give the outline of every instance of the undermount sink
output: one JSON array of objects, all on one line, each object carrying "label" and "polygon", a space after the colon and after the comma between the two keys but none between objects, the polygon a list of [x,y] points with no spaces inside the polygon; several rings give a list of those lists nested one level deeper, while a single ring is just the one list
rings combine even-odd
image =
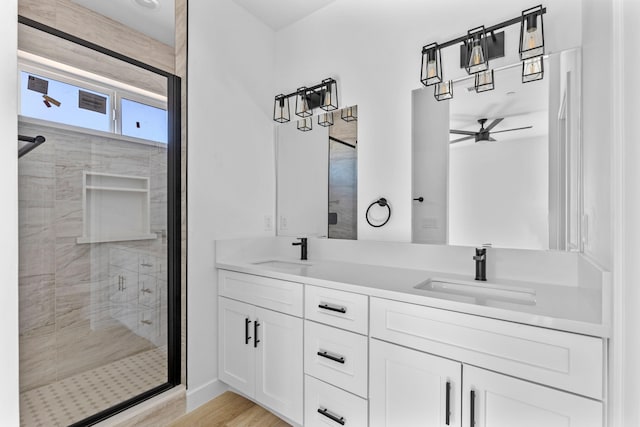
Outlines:
[{"label": "undermount sink", "polygon": [[438,278],[431,278],[415,286],[413,288],[424,290],[462,296],[473,297],[479,300],[490,300],[507,302],[528,305],[536,305],[536,293],[533,289],[500,285],[488,282],[458,280]]},{"label": "undermount sink", "polygon": [[302,262],[287,261],[273,260],[266,261],[256,262],[252,264],[269,268],[289,270],[296,270],[307,267],[311,267],[313,264]]}]

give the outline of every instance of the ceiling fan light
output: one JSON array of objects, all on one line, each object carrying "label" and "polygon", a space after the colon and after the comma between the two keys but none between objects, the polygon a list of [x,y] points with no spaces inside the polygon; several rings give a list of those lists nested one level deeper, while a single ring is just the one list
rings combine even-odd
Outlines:
[{"label": "ceiling fan light", "polygon": [[448,80],[441,83],[436,84],[434,90],[434,96],[437,101],[442,101],[450,99],[453,97],[453,84],[452,80]]},{"label": "ceiling fan light", "polygon": [[475,75],[475,91],[478,93],[493,90],[495,89],[494,78],[494,70],[480,72]]},{"label": "ceiling fan light", "polygon": [[525,83],[531,82],[543,79],[544,73],[544,61],[542,56],[538,56],[538,57],[527,59],[522,62],[523,66],[522,71],[522,82]]},{"label": "ceiling fan light", "polygon": [[522,60],[544,55],[545,50],[544,41],[543,18],[543,9],[541,5],[522,12],[521,18],[520,39],[519,53]]},{"label": "ceiling fan light", "polygon": [[442,76],[441,53],[437,43],[433,43],[423,47],[422,53],[421,80],[422,84],[427,87],[442,82]]}]

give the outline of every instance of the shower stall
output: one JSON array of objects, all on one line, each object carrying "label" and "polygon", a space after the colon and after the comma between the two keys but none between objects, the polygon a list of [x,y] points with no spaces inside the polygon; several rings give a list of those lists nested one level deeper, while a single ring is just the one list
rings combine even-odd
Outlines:
[{"label": "shower stall", "polygon": [[21,426],[90,425],[180,383],[179,334],[180,195],[179,168],[180,139],[179,78],[24,18],[20,19],[19,39],[20,114],[19,118],[19,235],[20,381]]}]

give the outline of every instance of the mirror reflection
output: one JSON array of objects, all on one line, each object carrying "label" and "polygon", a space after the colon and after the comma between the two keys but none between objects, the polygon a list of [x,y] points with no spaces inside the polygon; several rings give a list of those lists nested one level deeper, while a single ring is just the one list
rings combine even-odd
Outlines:
[{"label": "mirror reflection", "polygon": [[346,239],[357,239],[357,107],[353,106],[333,112],[333,126],[319,126],[318,117],[311,117],[311,131],[300,131],[295,120],[277,127],[276,150],[277,174],[277,235],[298,237],[307,236]]},{"label": "mirror reflection", "polygon": [[579,115],[580,95],[579,50],[572,50],[545,57],[545,79],[523,84],[521,63],[495,70],[495,89],[476,94],[473,77],[454,82],[454,99],[438,103],[428,88],[413,91],[413,209],[412,238],[414,243],[447,244],[469,246],[488,244],[495,247],[533,249],[580,250],[580,195],[581,187]]}]

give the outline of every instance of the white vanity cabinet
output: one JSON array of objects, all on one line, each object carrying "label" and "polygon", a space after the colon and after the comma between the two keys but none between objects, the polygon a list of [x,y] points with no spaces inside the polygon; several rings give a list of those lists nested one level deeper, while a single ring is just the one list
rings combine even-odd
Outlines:
[{"label": "white vanity cabinet", "polygon": [[[302,307],[302,284],[220,270],[219,274],[220,292],[218,304],[219,308],[219,374],[221,380],[270,409],[299,424],[303,423],[303,320],[299,317],[282,313],[270,308],[277,308],[295,312],[295,307]],[[232,298],[245,295],[253,302],[267,306],[263,307],[244,301],[239,301]],[[237,287],[229,286],[230,282],[236,283]]]}]

